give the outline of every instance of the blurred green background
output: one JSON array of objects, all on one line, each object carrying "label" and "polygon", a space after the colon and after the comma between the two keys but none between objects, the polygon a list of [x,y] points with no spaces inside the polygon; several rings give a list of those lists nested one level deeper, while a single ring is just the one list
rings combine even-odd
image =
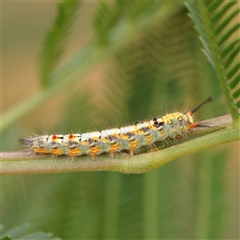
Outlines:
[{"label": "blurred green background", "polygon": [[[142,175],[129,175],[105,172],[8,176],[1,177],[2,198],[1,220],[6,229],[28,222],[32,231],[42,230],[64,239],[222,239],[239,239],[239,180],[238,145],[234,143],[209,150],[174,161],[157,170]],[[17,139],[32,133],[35,127],[41,128],[44,132],[56,127],[65,132],[70,130],[82,132],[111,127],[146,119],[150,116],[159,115],[173,111],[185,100],[185,110],[191,109],[211,95],[215,101],[208,105],[197,115],[197,119],[205,119],[222,115],[227,113],[222,93],[217,79],[201,50],[202,47],[191,20],[187,15],[187,9],[182,5],[171,3],[173,8],[177,9],[174,13],[151,25],[131,40],[129,44],[100,62],[75,84],[73,84],[36,109],[3,133],[2,151],[12,151],[21,149]],[[40,88],[38,61],[38,56],[44,37],[56,14],[57,2],[2,2],[2,104],[3,112],[18,102],[27,98]],[[116,7],[111,3],[82,2],[71,32],[67,49],[62,58],[63,62],[85,46],[92,39],[104,48],[109,46],[104,34],[110,25],[128,17],[133,18],[140,12],[146,12],[146,18],[156,5],[151,7],[149,3],[121,3]],[[115,41],[122,41],[116,37]]]}]

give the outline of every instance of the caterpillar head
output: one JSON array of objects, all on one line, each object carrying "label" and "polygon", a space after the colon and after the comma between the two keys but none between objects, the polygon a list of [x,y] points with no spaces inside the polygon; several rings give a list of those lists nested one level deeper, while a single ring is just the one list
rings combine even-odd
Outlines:
[{"label": "caterpillar head", "polygon": [[200,109],[201,107],[207,103],[212,101],[212,97],[208,97],[207,99],[198,106],[191,111],[189,111],[185,113],[188,119],[189,123],[188,128],[190,129],[192,128],[203,127],[203,125],[196,123],[194,121],[192,116],[193,114],[194,113]]}]

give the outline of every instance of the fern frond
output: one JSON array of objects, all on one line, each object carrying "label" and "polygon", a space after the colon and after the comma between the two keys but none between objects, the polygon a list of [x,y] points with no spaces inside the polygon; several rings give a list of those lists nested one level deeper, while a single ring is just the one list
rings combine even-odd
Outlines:
[{"label": "fern frond", "polygon": [[239,57],[240,39],[239,41],[240,22],[234,23],[234,21],[239,14],[239,4],[237,1],[233,1],[226,3],[222,1],[202,1],[200,0],[195,2],[187,1],[186,5],[190,13],[189,15],[194,22],[197,30],[200,35],[200,39],[204,47],[204,52],[215,72],[221,84],[225,97],[227,103],[232,116],[234,125],[238,125],[238,109],[240,104],[239,93],[240,89],[238,83],[240,76],[239,67],[240,69]]},{"label": "fern frond", "polygon": [[60,59],[65,49],[66,41],[70,31],[71,27],[76,15],[80,1],[69,1],[65,0],[65,1],[59,3],[57,15],[54,21],[52,26],[47,33],[41,50],[39,59],[40,67],[40,77],[41,83],[43,87],[47,87],[50,83],[49,75],[56,66]]}]

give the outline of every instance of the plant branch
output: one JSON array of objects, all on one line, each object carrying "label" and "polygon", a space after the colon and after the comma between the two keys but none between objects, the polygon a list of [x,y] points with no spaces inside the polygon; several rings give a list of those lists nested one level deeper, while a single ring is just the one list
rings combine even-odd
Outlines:
[{"label": "plant branch", "polygon": [[[200,122],[203,124],[208,124],[210,128],[206,128],[207,132],[214,129],[215,132],[202,136],[196,138],[185,142],[156,152],[144,153],[131,157],[126,154],[122,154],[115,159],[112,159],[103,155],[99,156],[94,162],[88,157],[80,157],[73,161],[72,161],[66,156],[54,158],[46,155],[42,156],[38,156],[28,151],[14,152],[5,152],[1,153],[1,175],[20,174],[29,174],[52,173],[74,172],[97,171],[110,171],[126,173],[143,173],[160,167],[171,161],[175,160],[181,157],[185,156],[226,143],[239,140],[239,129],[232,128],[232,121],[230,115],[227,115],[216,118],[207,120]],[[196,130],[197,136],[201,133],[202,135],[204,130]]]}]

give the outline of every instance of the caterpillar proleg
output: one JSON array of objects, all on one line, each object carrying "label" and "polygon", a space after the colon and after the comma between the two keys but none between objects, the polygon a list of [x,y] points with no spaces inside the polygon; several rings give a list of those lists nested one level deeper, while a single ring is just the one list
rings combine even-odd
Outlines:
[{"label": "caterpillar proleg", "polygon": [[109,153],[112,158],[116,152],[128,151],[132,157],[136,151],[142,147],[146,146],[150,146],[157,142],[162,141],[167,138],[171,138],[172,139],[183,136],[195,128],[204,127],[193,120],[193,113],[194,113],[205,104],[212,101],[211,96],[202,103],[191,111],[188,111],[184,113],[176,112],[162,116],[153,118],[148,121],[140,122],[134,125],[124,126],[120,128],[115,128],[85,133],[79,133],[64,135],[60,134],[46,135],[34,137],[29,137],[20,139],[20,142],[31,149],[38,154],[68,155],[72,158],[83,155],[88,155],[95,160],[95,156],[104,153]]}]

